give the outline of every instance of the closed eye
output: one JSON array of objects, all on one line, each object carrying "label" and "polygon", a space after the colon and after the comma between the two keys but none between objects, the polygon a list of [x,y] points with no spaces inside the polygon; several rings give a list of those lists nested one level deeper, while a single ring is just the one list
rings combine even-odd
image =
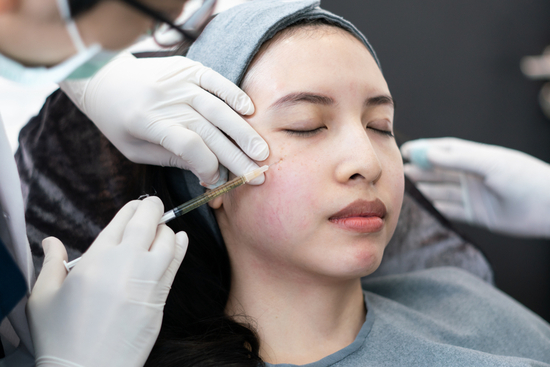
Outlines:
[{"label": "closed eye", "polygon": [[292,130],[288,129],[284,130],[287,134],[296,136],[305,137],[309,137],[318,134],[323,129],[325,129],[325,127],[319,127],[319,128],[308,130]]},{"label": "closed eye", "polygon": [[388,130],[379,129],[371,127],[367,127],[367,128],[372,130],[376,132],[377,133],[385,135],[390,137],[394,137],[394,135],[392,131]]}]

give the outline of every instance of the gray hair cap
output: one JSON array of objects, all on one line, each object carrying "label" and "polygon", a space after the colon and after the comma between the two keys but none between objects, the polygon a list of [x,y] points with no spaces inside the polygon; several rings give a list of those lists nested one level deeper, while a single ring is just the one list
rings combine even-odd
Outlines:
[{"label": "gray hair cap", "polygon": [[365,37],[355,26],[346,20],[319,7],[321,1],[313,0],[254,0],[230,9],[216,16],[189,50],[187,57],[213,69],[237,85],[240,84],[249,65],[261,46],[278,32],[299,21],[306,20],[325,19],[345,29],[362,41],[373,56],[379,67],[379,61],[374,50]]},{"label": "gray hair cap", "polygon": [[[236,84],[240,84],[249,65],[261,46],[278,32],[300,21],[309,20],[323,19],[335,24],[348,31],[363,42],[374,58],[380,68],[379,61],[374,50],[361,32],[352,24],[346,20],[319,7],[321,1],[315,0],[253,0],[230,9],[217,15],[208,25],[201,35],[188,51],[187,57],[211,68]],[[170,191],[174,194],[174,199],[183,202],[204,193],[204,188],[199,185],[199,180],[189,171],[171,169],[168,174],[168,183]],[[208,206],[202,206],[196,210],[194,214],[199,216],[202,222],[207,225],[220,244],[224,243],[213,213]]]}]

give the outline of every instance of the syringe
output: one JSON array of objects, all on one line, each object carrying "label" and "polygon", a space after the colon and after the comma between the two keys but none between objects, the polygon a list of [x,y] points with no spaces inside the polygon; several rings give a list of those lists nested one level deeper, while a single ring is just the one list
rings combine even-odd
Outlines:
[{"label": "syringe", "polygon": [[[243,175],[244,176],[237,177],[229,181],[224,184],[182,204],[175,208],[164,213],[159,222],[159,225],[166,223],[191,211],[221,195],[230,191],[258,177],[269,169],[270,166],[266,165],[261,167]],[[64,264],[68,272],[72,269],[81,258],[80,257],[67,263],[64,260]]]},{"label": "syringe", "polygon": [[265,165],[242,176],[234,178],[233,180],[229,181],[224,184],[197,197],[188,201],[185,203],[165,213],[160,220],[159,224],[163,224],[183,215],[223,194],[252,180],[268,170],[269,166]]}]

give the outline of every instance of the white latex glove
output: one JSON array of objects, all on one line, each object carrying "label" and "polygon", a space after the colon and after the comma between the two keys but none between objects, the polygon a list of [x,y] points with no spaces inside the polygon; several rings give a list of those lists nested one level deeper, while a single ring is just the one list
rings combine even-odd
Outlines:
[{"label": "white latex glove", "polygon": [[[61,87],[79,108],[91,119],[108,139],[129,159],[137,163],[177,167],[191,170],[206,185],[219,185],[227,180],[227,171],[219,166],[218,162],[239,176],[259,167],[250,158],[259,161],[265,160],[269,154],[268,145],[238,113],[245,115],[254,113],[254,106],[249,97],[239,88],[219,74],[199,63],[180,56],[137,59],[128,52],[117,57],[90,79],[83,81],[61,82]],[[261,184],[266,179],[263,175],[254,180],[252,184]],[[235,141],[242,151],[224,135],[222,131]]]},{"label": "white latex glove", "polygon": [[163,213],[163,205],[157,197],[151,197],[141,201],[132,201],[122,208],[111,222],[100,234],[68,276],[62,262],[68,258],[63,244],[56,238],[47,238],[43,243],[45,254],[44,265],[31,294],[27,308],[34,345],[37,366],[133,367],[143,366],[159,333],[165,301],[175,275],[187,249],[187,236],[183,231],[176,235],[165,225],[157,225]]},{"label": "white latex glove", "polygon": [[407,142],[401,146],[402,156],[413,163],[405,165],[405,173],[426,197],[431,200],[437,209],[451,219],[485,227],[495,232],[525,237],[543,237],[550,238],[550,165],[524,153],[502,147],[477,143],[454,138],[441,138],[437,139],[424,139]]},{"label": "white latex glove", "polygon": [[520,67],[523,73],[528,77],[532,79],[550,79],[550,45],[544,49],[542,55],[536,56],[526,56],[522,58],[520,63]]},{"label": "white latex glove", "polygon": [[[522,58],[520,66],[523,73],[529,78],[537,80],[546,80],[550,79],[550,46],[547,46],[544,50],[542,55],[536,56],[526,56]],[[550,83],[545,83],[541,89],[539,96],[539,103],[545,115],[550,119]]]}]

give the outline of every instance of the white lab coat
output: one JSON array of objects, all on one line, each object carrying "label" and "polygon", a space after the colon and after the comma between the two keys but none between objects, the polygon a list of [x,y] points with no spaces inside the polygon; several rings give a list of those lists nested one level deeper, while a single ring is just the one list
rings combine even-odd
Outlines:
[{"label": "white lab coat", "polygon": [[[35,279],[31,253],[26,233],[24,206],[20,182],[16,165],[3,123],[0,117],[0,237],[25,277],[28,289],[32,289]],[[25,307],[28,296],[26,296],[2,322],[0,326],[0,337],[7,357],[0,361],[0,366],[34,366],[33,359],[28,356],[33,353],[33,347],[25,311]]]}]

